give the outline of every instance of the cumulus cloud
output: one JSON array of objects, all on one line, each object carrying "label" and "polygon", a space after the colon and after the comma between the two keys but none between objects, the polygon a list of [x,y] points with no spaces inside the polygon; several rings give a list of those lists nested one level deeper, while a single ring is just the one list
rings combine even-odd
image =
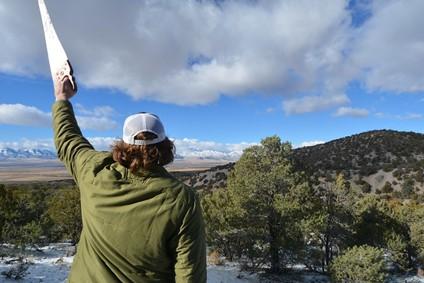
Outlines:
[{"label": "cumulus cloud", "polygon": [[195,139],[183,138],[185,139],[178,139],[174,140],[176,148],[176,153],[181,156],[185,158],[200,158],[209,159],[236,161],[241,155],[244,149],[256,144],[254,143],[222,143],[211,141],[202,141]]},{"label": "cumulus cloud", "polygon": [[[44,112],[37,108],[36,107],[19,104],[0,104],[0,124],[45,127],[51,127],[51,113]],[[102,131],[116,128],[119,123],[104,115],[101,111],[96,114],[91,113],[87,113],[95,116],[82,116],[78,115],[76,116],[79,126],[83,129],[89,129]],[[110,111],[107,107],[100,107],[99,109]],[[96,111],[97,107],[93,109]]]},{"label": "cumulus cloud", "polygon": [[294,99],[290,99],[283,102],[283,109],[287,115],[294,114],[299,114],[318,111],[337,106],[349,103],[349,98],[345,95],[330,95],[328,96],[308,96],[300,98]]},{"label": "cumulus cloud", "polygon": [[[317,2],[302,0],[272,1],[224,1],[217,5],[215,1],[197,1],[193,0],[175,1],[102,1],[98,0],[88,1],[77,0],[69,2],[46,1],[57,30],[74,65],[78,80],[89,87],[107,87],[123,91],[135,98],[143,98],[180,104],[204,104],[215,100],[221,95],[242,95],[253,91],[283,95],[319,90],[329,92],[341,92],[346,79],[341,75],[348,72],[342,50],[348,40],[350,15],[345,0]],[[48,74],[47,60],[39,16],[35,2],[18,0],[3,3],[0,12],[0,33],[6,39],[0,48],[0,71],[21,74]]]},{"label": "cumulus cloud", "polygon": [[35,140],[23,139],[19,141],[0,141],[0,149],[11,148],[16,150],[23,149],[44,149],[53,150],[54,148],[53,140],[51,139],[39,139]]},{"label": "cumulus cloud", "polygon": [[51,126],[50,118],[50,114],[42,111],[34,107],[20,104],[0,104],[0,124],[17,125],[22,125],[42,127],[46,127]]},{"label": "cumulus cloud", "polygon": [[407,2],[390,0],[391,1],[375,1],[373,11],[373,15],[364,25],[359,32],[358,39],[353,48],[352,57],[352,61],[363,70],[362,77],[368,87],[372,90],[384,90],[398,92],[416,92],[424,90],[423,62],[424,58],[424,18],[421,13],[424,9],[424,1],[418,0],[412,0]]},{"label": "cumulus cloud", "polygon": [[114,142],[120,139],[119,137],[114,138],[112,137],[92,137],[88,138],[88,139],[91,144],[92,144],[95,149],[103,151],[109,151]]},{"label": "cumulus cloud", "polygon": [[[424,7],[424,2],[420,0],[403,1],[399,0],[373,1],[364,7],[371,10],[365,22],[358,25],[352,22],[356,10],[364,8],[351,6],[349,0],[221,1],[206,0],[158,1],[104,1],[98,0],[52,1],[46,0],[47,4],[58,32],[74,66],[79,82],[88,87],[104,87],[119,90],[137,99],[147,99],[179,104],[205,104],[218,99],[220,95],[242,95],[254,92],[284,96],[284,109],[287,114],[297,114],[337,107],[350,103],[344,89],[353,80],[362,80],[368,88],[400,92],[414,92],[424,90],[423,68],[420,62],[424,61],[424,18],[420,15]],[[15,0],[0,3],[0,35],[3,40],[0,46],[0,72],[29,76],[49,74],[41,23],[35,1]]]},{"label": "cumulus cloud", "polygon": [[342,107],[341,107],[337,109],[337,110],[334,114],[335,117],[342,117],[346,116],[353,117],[366,117],[369,115],[369,111],[366,109],[360,108]]}]

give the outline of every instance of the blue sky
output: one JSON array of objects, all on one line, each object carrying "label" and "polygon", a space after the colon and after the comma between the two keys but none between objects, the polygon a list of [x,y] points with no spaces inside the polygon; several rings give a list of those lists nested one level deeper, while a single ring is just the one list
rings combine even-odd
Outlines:
[{"label": "blue sky", "polygon": [[[297,146],[322,142],[374,129],[388,129],[423,132],[424,72],[424,21],[420,13],[424,8],[424,2],[419,0],[403,1],[311,1],[304,0],[264,1],[214,1],[163,1],[135,3],[129,0],[103,3],[97,0],[87,3],[81,0],[64,3],[46,0],[57,31],[74,67],[80,90],[72,101],[84,134],[95,142],[99,149],[105,149],[110,142],[121,135],[121,126],[126,116],[141,111],[150,111],[160,116],[170,137],[176,140],[177,152],[187,157],[236,158],[246,146],[259,142],[262,138],[275,134]],[[0,147],[51,147],[50,109],[54,99],[40,19],[36,3],[29,4],[23,0],[0,3],[0,34],[4,41],[0,48]],[[99,11],[94,2],[102,4]]]}]

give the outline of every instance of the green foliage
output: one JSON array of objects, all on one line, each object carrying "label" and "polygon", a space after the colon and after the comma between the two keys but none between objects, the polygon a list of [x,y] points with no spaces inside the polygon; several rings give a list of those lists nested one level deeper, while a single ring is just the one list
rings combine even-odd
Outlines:
[{"label": "green foliage", "polygon": [[14,186],[9,188],[0,185],[0,243],[10,243],[22,248],[28,246],[37,247],[53,241],[65,239],[70,239],[76,242],[81,230],[81,221],[78,191],[66,189],[54,189],[36,184],[30,186],[26,185],[21,187]]},{"label": "green foliage", "polygon": [[68,239],[66,240],[71,240],[73,244],[77,244],[82,228],[81,212],[80,201],[80,197],[79,190],[75,189],[68,189],[55,194],[49,199],[48,204],[48,208],[47,213],[53,223],[55,234],[61,235],[61,240]]},{"label": "green foliage", "polygon": [[223,255],[231,261],[237,257],[241,257],[244,246],[243,243],[246,242],[245,235],[241,233],[240,229],[235,228],[241,226],[240,224],[243,220],[240,213],[233,204],[227,189],[218,189],[207,194],[202,197],[202,204],[204,219],[206,226],[206,234],[208,245],[219,253]]},{"label": "green foliage", "polygon": [[311,269],[315,269],[313,263],[320,267],[321,271],[325,272],[333,259],[339,251],[349,246],[352,241],[354,220],[354,203],[358,196],[355,191],[348,187],[343,175],[339,174],[336,178],[335,182],[319,190],[315,202],[314,212],[303,221],[303,231],[306,238],[312,251],[314,251],[314,255],[308,255],[312,261],[311,264],[307,264]]},{"label": "green foliage", "polygon": [[411,178],[407,178],[402,185],[401,191],[404,198],[410,198],[411,196],[414,192],[414,187],[415,181]]},{"label": "green foliage", "polygon": [[356,234],[355,238],[358,245],[367,245],[380,247],[384,247],[385,240],[385,235],[390,231],[391,227],[396,225],[396,221],[388,215],[389,208],[386,201],[380,199],[375,196],[366,196],[359,200],[355,205],[356,222],[355,227]]},{"label": "green foliage", "polygon": [[384,185],[381,189],[382,194],[383,193],[387,193],[385,194],[391,193],[393,192],[393,188],[391,183],[387,181],[386,181]]},{"label": "green foliage", "polygon": [[409,269],[410,265],[408,250],[409,246],[408,243],[408,239],[404,236],[398,233],[393,232],[387,235],[385,240],[387,248],[390,254],[390,260],[402,271],[406,271]]},{"label": "green foliage", "polygon": [[388,274],[385,269],[384,255],[384,251],[378,248],[367,246],[355,246],[355,247],[348,249],[345,253],[334,260],[331,266],[331,275],[334,281],[334,282],[349,283],[361,283],[359,282],[377,283],[384,282]]},{"label": "green foliage", "polygon": [[422,266],[424,266],[424,219],[419,219],[421,220],[412,223],[410,227],[410,233],[412,246],[415,248],[417,256],[418,263]]},{"label": "green foliage", "polygon": [[393,165],[391,163],[387,163],[383,165],[383,171],[385,172],[389,172],[393,170]]},{"label": "green foliage", "polygon": [[365,182],[363,183],[361,189],[363,193],[371,193],[372,189],[371,185],[367,182],[363,181]]},{"label": "green foliage", "polygon": [[356,222],[355,227],[355,241],[357,245],[368,245],[378,247],[385,249],[389,252],[391,262],[401,270],[408,270],[411,266],[411,260],[408,222],[407,217],[403,218],[399,213],[398,209],[399,203],[377,198],[376,196],[368,196],[359,200],[355,205]]},{"label": "green foliage", "polygon": [[298,247],[302,247],[303,241],[300,226],[301,218],[305,215],[304,211],[308,209],[312,192],[303,175],[295,172],[289,157],[291,150],[290,144],[286,142],[281,142],[280,138],[274,136],[262,140],[261,145],[251,147],[246,149],[234,168],[228,179],[228,191],[215,192],[210,195],[205,196],[203,204],[208,231],[212,232],[220,240],[211,242],[215,245],[221,245],[221,252],[245,259],[245,267],[252,269],[270,263],[270,272],[279,272],[293,255]]}]

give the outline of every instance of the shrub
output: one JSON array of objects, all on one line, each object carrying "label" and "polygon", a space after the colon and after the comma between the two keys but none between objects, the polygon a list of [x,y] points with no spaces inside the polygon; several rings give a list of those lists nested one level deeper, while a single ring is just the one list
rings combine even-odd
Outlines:
[{"label": "shrub", "polygon": [[208,256],[208,264],[215,265],[223,265],[224,263],[224,261],[220,254],[217,250],[213,250]]},{"label": "shrub", "polygon": [[73,244],[77,244],[82,228],[81,210],[80,203],[80,197],[79,190],[75,189],[68,189],[57,193],[50,198],[48,202],[48,208],[47,213],[50,218],[53,222],[57,234],[61,236],[62,239],[71,240]]},{"label": "shrub", "polygon": [[418,263],[422,266],[424,266],[424,220],[421,219],[421,220],[414,223],[411,226],[410,234],[411,238],[411,242],[416,251]]},{"label": "shrub", "polygon": [[363,185],[362,186],[362,192],[365,193],[370,193],[372,189],[371,190],[371,185],[368,183],[364,181]]},{"label": "shrub", "polygon": [[415,181],[413,179],[409,178],[407,178],[402,185],[401,190],[402,194],[404,198],[411,198],[411,195],[414,191],[414,187]]},{"label": "shrub", "polygon": [[407,271],[409,267],[408,245],[408,241],[405,239],[400,235],[396,233],[391,233],[391,234],[387,236],[386,243],[390,256],[390,260],[394,263],[399,270],[403,271]]},{"label": "shrub", "polygon": [[386,181],[384,185],[381,190],[383,194],[384,193],[391,193],[393,192],[393,188],[391,183],[387,181]]},{"label": "shrub", "polygon": [[336,258],[331,265],[330,272],[334,282],[350,283],[359,282],[379,283],[384,281],[388,274],[385,269],[384,252],[382,249],[363,245],[365,246],[356,246],[347,250],[344,254]]}]

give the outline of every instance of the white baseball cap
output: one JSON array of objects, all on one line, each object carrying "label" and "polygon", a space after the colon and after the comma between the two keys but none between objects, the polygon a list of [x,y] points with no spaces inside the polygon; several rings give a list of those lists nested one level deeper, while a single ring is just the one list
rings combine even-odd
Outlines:
[{"label": "white baseball cap", "polygon": [[[123,141],[128,144],[135,145],[146,145],[155,144],[160,142],[166,139],[164,127],[158,116],[150,113],[144,112],[132,115],[126,118],[123,128]],[[151,140],[143,140],[135,139],[136,136],[142,132],[149,132],[155,134],[157,137]]]}]

